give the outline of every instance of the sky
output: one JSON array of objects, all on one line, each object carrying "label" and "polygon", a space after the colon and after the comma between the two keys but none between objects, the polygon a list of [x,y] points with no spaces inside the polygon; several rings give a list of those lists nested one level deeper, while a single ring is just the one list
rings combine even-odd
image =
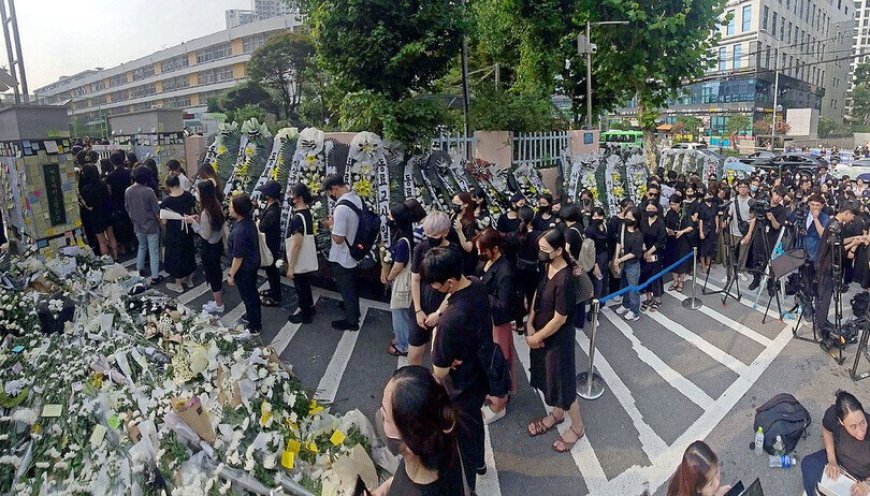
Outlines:
[{"label": "sky", "polygon": [[[250,9],[252,0],[15,0],[25,68],[30,92],[55,81],[62,75],[70,75],[99,66],[109,68],[204,35],[225,29],[225,9]],[[8,67],[8,58],[0,29],[0,67]]]}]

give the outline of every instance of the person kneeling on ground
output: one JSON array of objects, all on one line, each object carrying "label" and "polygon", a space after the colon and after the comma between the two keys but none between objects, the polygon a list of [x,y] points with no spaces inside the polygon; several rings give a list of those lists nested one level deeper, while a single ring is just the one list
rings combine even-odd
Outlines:
[{"label": "person kneeling on ground", "polygon": [[838,390],[835,403],[825,413],[822,424],[822,437],[824,449],[805,457],[800,463],[805,491],[810,496],[816,494],[816,486],[821,481],[823,470],[831,479],[836,479],[842,469],[858,481],[851,489],[851,496],[867,496],[870,492],[870,486],[867,481],[870,476],[870,440],[866,438],[868,417],[859,401],[850,393]]},{"label": "person kneeling on ground", "polygon": [[720,471],[718,457],[707,444],[702,441],[695,441],[686,450],[680,464],[668,485],[667,496],[722,496],[730,490],[731,485],[720,485]]}]

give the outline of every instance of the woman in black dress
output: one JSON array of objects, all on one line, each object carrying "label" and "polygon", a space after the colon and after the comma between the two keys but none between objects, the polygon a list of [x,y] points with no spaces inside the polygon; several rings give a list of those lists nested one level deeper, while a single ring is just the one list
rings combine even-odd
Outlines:
[{"label": "woman in black dress", "polygon": [[406,366],[396,371],[385,387],[381,406],[376,415],[376,429],[390,451],[402,456],[394,476],[383,483],[373,494],[388,496],[470,496],[471,492],[466,485],[456,437],[457,430],[461,429],[458,411],[451,401],[445,388],[437,382],[429,370],[420,366]]},{"label": "woman in black dress", "polygon": [[[164,266],[167,272],[175,281],[167,284],[167,288],[178,293],[184,292],[184,286],[193,288],[192,275],[196,268],[194,238],[194,230],[188,225],[194,222],[191,217],[186,220],[169,219],[161,221],[164,225],[164,239],[165,253]],[[166,179],[165,183],[169,191],[168,196],[161,202],[161,210],[168,210],[183,216],[192,216],[195,212],[196,200],[190,192],[181,189],[178,177],[170,175]]]},{"label": "woman in black dress", "polygon": [[[665,222],[658,215],[658,204],[648,202],[645,206],[645,214],[642,218],[640,229],[643,236],[644,244],[643,258],[641,262],[641,283],[650,279],[660,272],[662,268],[662,258],[666,243],[667,237]],[[656,311],[660,308],[663,291],[663,283],[660,277],[647,286],[646,300],[641,306],[641,310]]]},{"label": "woman in black dress", "polygon": [[599,299],[606,295],[604,292],[608,287],[609,272],[608,268],[610,252],[609,247],[607,227],[605,223],[605,213],[602,207],[594,207],[591,211],[591,218],[590,223],[585,232],[586,237],[591,239],[595,242],[596,258],[596,264],[591,273],[594,289],[594,297]]},{"label": "woman in black dress", "polygon": [[564,434],[559,436],[552,446],[555,451],[562,453],[569,452],[585,433],[576,392],[576,376],[573,314],[575,307],[576,283],[572,273],[574,268],[566,251],[565,237],[559,230],[551,229],[538,238],[539,258],[546,266],[534,298],[526,330],[526,340],[530,348],[530,385],[543,393],[546,404],[552,407],[552,413],[529,424],[528,431],[530,436],[542,435],[563,422],[567,413],[571,420],[571,426]]},{"label": "woman in black dress", "polygon": [[474,275],[478,260],[478,256],[473,241],[479,230],[475,214],[475,207],[471,193],[466,192],[462,192],[455,195],[452,200],[453,222],[453,228],[448,237],[449,240],[459,246],[463,252],[464,268],[463,273],[466,275]]},{"label": "woman in black dress", "polygon": [[[671,263],[675,262],[687,254],[692,252],[692,246],[689,236],[694,230],[694,224],[688,215],[685,208],[681,208],[682,200],[679,195],[675,194],[669,198],[670,208],[666,216],[666,232],[672,247],[672,256]],[[673,281],[667,290],[674,291],[682,291],[685,277],[691,270],[691,261],[687,260],[672,271]]]},{"label": "woman in black dress", "polygon": [[266,243],[273,256],[273,263],[269,266],[264,268],[270,289],[260,292],[261,305],[265,307],[276,307],[280,305],[281,297],[280,273],[277,263],[284,257],[280,250],[281,236],[281,192],[283,188],[275,180],[269,180],[259,188],[265,203],[261,210],[258,226],[260,231],[265,234]]},{"label": "woman in black dress", "polygon": [[106,207],[111,202],[107,188],[100,178],[99,171],[96,165],[88,163],[82,166],[80,188],[80,210],[82,218],[87,220],[94,235],[97,239],[100,255],[110,255],[117,259],[117,248],[113,237],[109,238],[107,232],[111,225],[111,218]]},{"label": "woman in black dress", "polygon": [[517,331],[522,335],[524,328],[523,319],[528,315],[530,306],[539,280],[539,264],[537,256],[538,249],[537,242],[541,233],[533,229],[534,211],[529,207],[523,206],[518,209],[518,218],[520,222],[518,229],[506,236],[509,251],[514,262],[515,288],[518,293],[521,304],[517,305],[512,316],[515,321]]},{"label": "woman in black dress", "polygon": [[718,209],[714,192],[714,188],[710,188],[710,190],[703,193],[703,201],[698,210],[699,251],[698,256],[700,265],[703,272],[708,271],[715,251],[716,243],[716,235],[718,232]]}]

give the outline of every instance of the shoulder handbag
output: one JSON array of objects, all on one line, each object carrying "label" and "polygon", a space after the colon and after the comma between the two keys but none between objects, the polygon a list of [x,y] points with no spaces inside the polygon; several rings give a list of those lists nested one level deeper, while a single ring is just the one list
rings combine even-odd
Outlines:
[{"label": "shoulder handbag", "polygon": [[[303,274],[317,271],[319,268],[315,238],[314,234],[308,234],[308,227],[305,218],[302,214],[297,213],[301,220],[303,225],[302,245],[296,259],[294,267],[294,273]],[[285,244],[288,254],[288,262],[290,258],[289,255],[292,248],[292,235],[285,240]]]},{"label": "shoulder handbag", "polygon": [[591,270],[595,264],[595,245],[593,240],[587,237],[576,228],[572,226],[571,229],[575,231],[580,237],[582,241],[578,257],[576,261],[582,268],[583,272],[587,272]]},{"label": "shoulder handbag", "polygon": [[610,263],[610,271],[612,276],[617,279],[621,278],[623,264],[617,261],[622,255],[624,248],[624,242],[625,226],[623,225],[621,230],[619,247],[617,251],[615,251],[614,256]]},{"label": "shoulder handbag", "polygon": [[260,259],[260,265],[262,268],[269,267],[275,262],[274,257],[272,253],[267,244],[266,240],[265,233],[259,230],[259,221],[256,225],[258,237],[258,244]]},{"label": "shoulder handbag", "polygon": [[749,231],[750,226],[748,221],[744,220],[741,215],[740,210],[739,199],[735,199],[733,204],[735,209],[736,216],[738,225],[738,229],[741,234],[745,236]]}]

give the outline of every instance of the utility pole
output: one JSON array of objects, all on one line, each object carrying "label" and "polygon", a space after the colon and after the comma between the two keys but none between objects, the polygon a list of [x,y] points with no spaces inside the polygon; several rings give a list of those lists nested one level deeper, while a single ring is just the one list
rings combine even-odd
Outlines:
[{"label": "utility pole", "polygon": [[774,86],[773,113],[771,127],[771,146],[770,151],[773,152],[775,148],[776,127],[777,117],[779,75],[778,66],[781,46],[778,42],[777,46],[776,55],[774,62],[774,71],[775,77]]},{"label": "utility pole", "polygon": [[[16,13],[14,0],[0,0],[0,23],[2,23],[4,37],[9,66],[9,74],[20,83],[20,90],[18,85],[14,86],[14,95],[16,104],[25,103],[29,103],[29,94],[24,66]],[[7,13],[7,1],[8,3],[8,16]]]},{"label": "utility pole", "polygon": [[597,45],[591,42],[591,28],[594,24],[595,26],[608,25],[625,25],[630,23],[627,21],[606,21],[594,22],[587,21],[586,30],[585,35],[578,35],[577,41],[578,55],[586,54],[586,96],[587,118],[587,130],[593,130],[592,111],[592,54],[597,53]]},{"label": "utility pole", "polygon": [[[463,31],[462,40],[462,47],[461,51],[462,65],[462,81],[463,103],[463,120],[464,134],[467,139],[470,133],[469,112],[470,101],[468,79],[468,52],[467,39]],[[466,16],[466,0],[462,0],[462,6],[463,16]],[[467,159],[471,159],[471,147],[466,147]]]}]

